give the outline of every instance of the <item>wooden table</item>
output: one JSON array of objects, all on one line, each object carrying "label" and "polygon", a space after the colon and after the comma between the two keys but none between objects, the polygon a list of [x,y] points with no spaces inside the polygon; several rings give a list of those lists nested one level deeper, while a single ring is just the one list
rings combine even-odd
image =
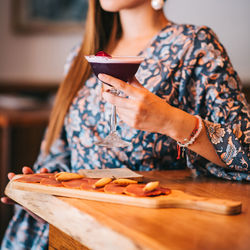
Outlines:
[{"label": "wooden table", "polygon": [[145,176],[147,180],[160,180],[161,184],[172,189],[179,189],[191,194],[224,199],[232,199],[242,201],[243,206],[241,214],[230,216],[222,215],[201,211],[182,209],[169,208],[165,209],[152,209],[121,205],[95,201],[81,200],[73,198],[57,197],[45,194],[38,195],[27,191],[23,197],[20,190],[20,200],[27,200],[27,208],[39,215],[50,223],[50,249],[84,249],[85,246],[91,249],[172,249],[249,249],[250,243],[250,185],[247,183],[240,183],[220,180],[213,178],[202,178],[194,179],[188,170],[183,171],[166,171],[140,172]]}]

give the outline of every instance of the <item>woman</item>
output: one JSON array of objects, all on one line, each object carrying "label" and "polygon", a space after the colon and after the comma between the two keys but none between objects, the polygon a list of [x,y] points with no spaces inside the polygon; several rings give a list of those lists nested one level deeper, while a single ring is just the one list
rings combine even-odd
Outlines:
[{"label": "woman", "polygon": [[[250,180],[249,163],[249,108],[241,89],[240,81],[230,62],[225,50],[215,35],[209,28],[175,24],[165,18],[162,9],[156,10],[152,8],[150,0],[102,0],[89,2],[89,9],[83,44],[74,50],[66,67],[68,73],[58,92],[45,139],[42,144],[40,155],[34,167],[34,171],[71,171],[76,172],[82,168],[108,168],[126,166],[134,170],[169,169],[180,169],[186,165],[198,174],[207,174],[231,180]],[[113,55],[141,55],[145,58],[136,75],[138,80],[134,79],[130,85],[110,76],[99,75],[100,79],[124,92],[126,97],[113,96],[105,86],[101,87],[92,73],[84,55],[94,54],[101,49]],[[3,249],[21,248],[42,249],[47,247],[48,228],[47,224],[37,221],[20,208],[16,208],[17,210],[10,224],[2,245]],[[118,114],[121,120],[118,129],[123,138],[131,141],[133,145],[124,150],[118,148],[106,149],[92,144],[99,138],[105,137],[109,132],[106,114],[111,104],[116,104]],[[32,169],[25,167],[23,173],[31,173]],[[8,203],[7,198],[2,198],[3,202]],[[8,178],[12,178],[14,174],[10,173]]]}]

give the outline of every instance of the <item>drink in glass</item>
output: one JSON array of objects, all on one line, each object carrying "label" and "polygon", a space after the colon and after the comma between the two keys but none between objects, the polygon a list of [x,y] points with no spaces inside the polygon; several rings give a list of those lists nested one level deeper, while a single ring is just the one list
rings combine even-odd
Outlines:
[{"label": "drink in glass", "polygon": [[[143,57],[135,56],[119,56],[115,57],[107,56],[89,55],[91,56],[85,56],[91,66],[93,71],[98,79],[98,74],[103,73],[114,77],[126,82],[130,81],[133,77],[137,71],[141,63],[144,59]],[[116,108],[113,104],[112,111],[110,123],[110,132],[108,136],[102,140],[96,143],[96,144],[100,146],[111,147],[126,147],[130,145],[130,143],[121,139],[117,134],[116,125]],[[119,95],[119,91],[112,87],[110,91],[112,94]]]}]

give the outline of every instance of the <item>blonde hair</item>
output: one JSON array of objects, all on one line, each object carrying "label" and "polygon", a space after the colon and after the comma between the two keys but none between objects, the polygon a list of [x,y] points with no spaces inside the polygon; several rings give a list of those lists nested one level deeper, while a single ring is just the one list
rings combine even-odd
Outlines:
[{"label": "blonde hair", "polygon": [[89,64],[83,56],[93,54],[100,50],[104,50],[109,51],[116,41],[121,35],[121,25],[118,13],[107,12],[102,9],[98,0],[89,0],[89,4],[87,17],[85,27],[85,34],[80,50],[72,63],[69,71],[65,78],[60,85],[50,117],[50,119],[45,139],[45,152],[48,153],[53,143],[59,136],[62,130],[64,123],[64,119],[73,100],[77,93],[84,83],[89,77],[91,73],[91,69]]}]

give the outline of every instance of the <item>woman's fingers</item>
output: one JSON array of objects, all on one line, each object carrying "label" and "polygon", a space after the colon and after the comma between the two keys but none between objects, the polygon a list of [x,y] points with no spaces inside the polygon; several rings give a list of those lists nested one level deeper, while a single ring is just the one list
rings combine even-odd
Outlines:
[{"label": "woman's fingers", "polygon": [[[33,174],[34,172],[30,167],[24,166],[22,170],[23,174]],[[12,172],[8,173],[8,179],[11,180],[16,174]],[[47,173],[49,172],[47,168],[41,168],[41,171],[39,172],[43,173]]]},{"label": "woman's fingers", "polygon": [[144,88],[141,83],[138,83],[140,82],[136,79],[135,75],[131,81],[129,81],[129,84],[135,87],[139,88],[144,89]]},{"label": "woman's fingers", "polygon": [[123,92],[128,96],[136,98],[141,98],[144,94],[143,92],[142,94],[142,89],[137,87],[132,86],[132,85],[127,83],[123,81],[113,77],[109,75],[104,74],[100,74],[99,73],[98,78],[105,83],[107,83],[113,86],[114,88]]},{"label": "woman's fingers", "polygon": [[47,168],[41,168],[40,174],[41,173],[48,173],[49,172]]},{"label": "woman's fingers", "polygon": [[[22,169],[22,173],[25,174],[33,174],[34,172],[30,167],[24,166]],[[15,175],[16,174],[11,172],[9,173],[8,174],[8,179],[11,180]],[[49,172],[47,168],[41,168],[41,171],[39,172],[43,173],[47,173]]]},{"label": "woman's fingers", "polygon": [[[1,197],[1,202],[5,204],[10,205],[16,204],[17,203],[8,197]],[[24,166],[22,169],[23,174],[32,174],[34,173],[32,169],[30,167]],[[11,172],[9,173],[8,174],[8,179],[11,180],[15,175],[16,174]],[[34,218],[40,221],[44,221],[39,217],[35,216],[34,214],[29,211],[28,211]],[[42,168],[41,171],[41,173],[48,173],[48,169],[46,168]]]},{"label": "woman's fingers", "polygon": [[104,92],[108,92],[112,87],[104,83],[102,85],[102,94]]},{"label": "woman's fingers", "polygon": [[117,109],[117,113],[120,119],[125,122],[126,120],[131,119],[134,117],[134,114],[130,113],[132,112],[127,112],[127,110],[125,109]]},{"label": "woman's fingers", "polygon": [[138,129],[142,129],[141,124],[142,120],[140,116],[141,115],[136,112],[128,112],[128,110],[120,108],[116,110],[119,117],[122,121],[123,122],[134,128]]},{"label": "woman's fingers", "polygon": [[11,172],[9,173],[8,174],[8,179],[11,180],[15,175],[16,174]]},{"label": "woman's fingers", "polygon": [[104,92],[103,94],[103,98],[108,102],[114,105],[118,108],[120,107],[128,109],[133,109],[135,104],[134,105],[135,101],[124,97],[114,95],[109,92]]},{"label": "woman's fingers", "polygon": [[[22,169],[23,174],[33,174],[34,173],[32,169],[30,167],[24,166]],[[15,175],[15,173],[11,172],[9,173],[8,174],[8,179],[11,180]],[[46,173],[47,169],[43,168],[45,169],[42,171],[46,171],[42,173]]]},{"label": "woman's fingers", "polygon": [[34,173],[32,169],[30,167],[24,166],[22,169],[23,174],[33,174]]},{"label": "woman's fingers", "polygon": [[11,199],[7,197],[1,197],[1,202],[8,205],[12,205],[16,203]]},{"label": "woman's fingers", "polygon": [[130,115],[127,115],[121,112],[117,113],[120,119],[120,122],[125,123],[130,126],[133,127],[135,126],[133,126],[134,124],[134,119],[133,119],[134,117]]}]

